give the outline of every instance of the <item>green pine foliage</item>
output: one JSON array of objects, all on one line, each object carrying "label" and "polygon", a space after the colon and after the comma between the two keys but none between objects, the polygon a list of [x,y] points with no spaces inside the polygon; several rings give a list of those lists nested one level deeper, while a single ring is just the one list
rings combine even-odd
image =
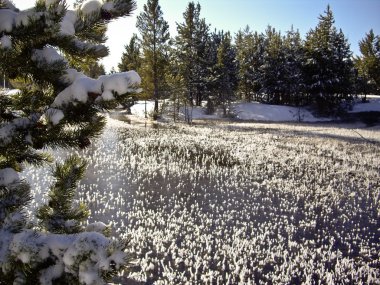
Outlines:
[{"label": "green pine foliage", "polygon": [[375,35],[372,28],[359,43],[361,55],[355,58],[355,66],[358,72],[358,77],[360,84],[358,92],[365,94],[372,93],[376,93],[380,92],[380,35]]},{"label": "green pine foliage", "polygon": [[229,32],[226,33],[222,32],[220,34],[220,41],[219,45],[217,49],[217,56],[216,54],[217,61],[213,68],[212,76],[213,86],[214,86],[213,90],[215,94],[216,99],[216,103],[223,108],[223,113],[226,117],[229,110],[229,106],[232,100],[233,100],[234,94],[237,88],[238,80],[238,70],[236,60],[236,53],[235,49],[232,44],[232,40]]},{"label": "green pine foliage", "polygon": [[125,50],[122,55],[121,61],[118,65],[119,71],[123,71],[134,70],[138,72],[140,72],[141,64],[142,61],[141,48],[137,34],[133,34],[133,35],[128,45],[125,45]]},{"label": "green pine foliage", "polygon": [[148,0],[147,4],[143,6],[144,11],[138,16],[136,25],[141,35],[142,58],[141,67],[141,73],[144,79],[143,86],[144,92],[152,94],[155,102],[154,109],[153,119],[157,119],[159,110],[158,109],[158,99],[162,97],[165,81],[166,68],[168,64],[168,59],[167,52],[168,52],[170,36],[168,23],[164,20],[162,11],[158,0]]},{"label": "green pine foliage", "polygon": [[[128,265],[129,256],[125,251],[128,241],[111,239],[104,236],[110,232],[104,224],[92,224],[84,228],[89,212],[84,204],[75,202],[75,194],[79,180],[84,176],[86,163],[76,156],[70,156],[63,164],[57,164],[53,173],[55,181],[48,193],[49,198],[47,204],[41,206],[36,214],[37,224],[24,211],[32,199],[31,190],[27,182],[20,179],[18,174],[27,166],[36,167],[53,162],[53,158],[45,151],[50,148],[80,149],[89,146],[92,139],[100,135],[106,122],[100,111],[116,106],[131,94],[137,92],[138,75],[134,73],[120,74],[95,80],[73,69],[77,66],[84,71],[82,63],[96,63],[98,59],[108,54],[108,50],[104,45],[106,24],[112,19],[122,16],[128,16],[135,8],[135,2],[131,0],[108,1],[103,4],[97,1],[78,3],[77,11],[68,11],[64,0],[48,1],[38,0],[34,8],[30,9],[25,17],[7,0],[0,0],[0,9],[2,41],[0,47],[0,72],[19,84],[20,92],[15,95],[0,94],[0,280],[0,284],[102,284],[110,279]],[[113,90],[114,81],[124,82],[124,88]]]},{"label": "green pine foliage", "polygon": [[263,63],[265,47],[265,39],[264,35],[257,32],[251,32],[248,26],[243,31],[239,31],[235,40],[237,52],[237,58],[239,65],[239,97],[244,100],[249,102],[253,100],[257,101],[261,101],[260,91],[262,88],[260,79],[261,77],[261,72],[260,68]]},{"label": "green pine foliage", "polygon": [[259,69],[261,74],[259,78],[261,87],[260,92],[264,93],[266,98],[264,99],[267,103],[276,104],[280,104],[282,100],[282,94],[284,82],[285,81],[284,77],[285,57],[282,38],[281,33],[276,31],[275,29],[270,26],[268,26],[265,32],[265,51],[262,58],[263,62]]},{"label": "green pine foliage", "polygon": [[200,106],[203,99],[207,98],[209,94],[209,83],[210,69],[213,63],[212,60],[213,56],[216,57],[212,53],[212,43],[210,43],[209,28],[204,19],[200,18],[201,7],[199,3],[197,5],[193,2],[189,2],[185,12],[183,13],[184,21],[185,22],[177,24],[177,30],[178,34],[175,40],[175,42],[177,53],[180,63],[180,72],[184,80],[186,88],[186,96],[190,106],[196,105]]},{"label": "green pine foliage", "polygon": [[[248,26],[237,33],[230,47],[235,53],[235,63],[230,65],[227,73],[232,74],[237,71],[237,88],[231,88],[232,92],[227,98],[285,105],[314,107],[317,113],[328,115],[338,115],[352,104],[352,98],[356,93],[378,92],[378,79],[379,37],[370,33],[361,44],[362,56],[355,59],[355,69],[349,44],[342,30],[337,29],[332,11],[329,5],[324,14],[320,15],[318,25],[307,33],[306,38],[302,38],[298,30],[292,28],[283,34],[269,25],[265,33],[252,32]],[[181,97],[181,103],[186,109],[201,105],[207,100],[207,111],[210,115],[221,101],[220,90],[225,90],[218,84],[222,81],[220,75],[221,65],[218,54],[222,39],[221,33],[216,30],[210,32],[210,27],[201,16],[201,7],[199,3],[189,2],[183,15],[183,23],[177,23],[177,33],[173,45],[165,38],[165,67],[160,74],[166,76],[158,88],[160,94],[165,94],[165,98],[176,98],[179,107],[177,98]],[[146,93],[153,94],[144,98],[154,98],[154,70],[151,56],[154,46],[148,39],[154,38],[153,25],[148,25],[147,12],[143,12],[140,18],[140,35],[133,36],[123,56],[120,68],[124,70],[135,68],[143,72]],[[145,13],[145,19],[141,18]]]},{"label": "green pine foliage", "polygon": [[306,89],[305,80],[303,75],[304,57],[304,49],[302,41],[299,30],[295,31],[292,26],[283,39],[284,56],[283,81],[281,94],[283,103],[295,106],[299,106],[307,104],[308,100]]},{"label": "green pine foliage", "polygon": [[334,25],[335,19],[329,5],[324,15],[319,16],[319,22],[316,28],[312,30],[307,34],[305,44],[305,78],[307,85],[307,91],[311,94],[311,99],[320,113],[329,114],[335,113],[339,111],[342,100],[348,100],[352,86],[352,79],[351,72],[353,71],[351,58],[352,54],[346,39],[342,31],[338,31]]},{"label": "green pine foliage", "polygon": [[89,212],[85,204],[81,203],[74,205],[74,201],[78,182],[83,178],[86,168],[86,162],[76,156],[71,156],[62,164],[57,164],[53,173],[53,177],[57,180],[51,188],[49,192],[49,199],[48,203],[39,208],[36,216],[40,220],[40,224],[44,230],[52,233],[63,234],[68,234],[77,233],[83,231],[81,224],[88,218]]}]

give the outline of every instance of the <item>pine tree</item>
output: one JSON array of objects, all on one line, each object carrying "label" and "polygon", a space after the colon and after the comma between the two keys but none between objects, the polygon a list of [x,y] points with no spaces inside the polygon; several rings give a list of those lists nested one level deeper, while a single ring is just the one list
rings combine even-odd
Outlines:
[{"label": "pine tree", "polygon": [[169,50],[170,65],[168,67],[167,81],[169,94],[170,94],[170,99],[173,105],[171,107],[171,112],[169,109],[169,113],[172,117],[174,121],[180,120],[180,110],[181,106],[186,106],[186,90],[185,86],[184,79],[180,71],[181,64],[177,56],[175,48],[172,46]]},{"label": "pine tree", "polygon": [[207,93],[209,84],[208,80],[211,63],[209,58],[210,54],[209,27],[206,23],[205,20],[200,18],[201,7],[199,3],[195,6],[194,2],[190,2],[187,7],[183,15],[185,23],[177,24],[178,35],[175,40],[177,51],[177,55],[181,63],[181,73],[184,79],[187,91],[187,95],[188,101],[191,106],[195,103],[197,105],[201,105],[205,93]]},{"label": "pine tree", "polygon": [[265,94],[267,103],[280,104],[284,89],[283,87],[285,79],[284,76],[284,62],[285,58],[282,39],[280,32],[278,32],[270,26],[268,26],[265,33],[265,49],[262,61],[262,65],[260,67],[261,75],[260,77],[261,93]]},{"label": "pine tree", "polygon": [[153,118],[157,120],[158,112],[158,101],[164,85],[165,83],[165,67],[166,69],[168,59],[167,54],[170,37],[168,23],[164,20],[160,5],[158,0],[148,0],[147,4],[143,6],[144,11],[137,17],[137,23],[136,25],[141,35],[141,46],[143,55],[142,60],[142,68],[141,72],[144,77],[143,87],[145,91],[143,92],[152,92],[154,101],[155,101]]},{"label": "pine tree", "polygon": [[237,57],[239,69],[239,75],[238,73],[239,81],[238,91],[240,98],[250,102],[254,93],[253,88],[253,84],[252,63],[254,51],[253,52],[252,33],[248,25],[244,30],[239,30],[236,36],[235,41],[237,53],[236,57]]},{"label": "pine tree", "polygon": [[102,63],[94,62],[88,66],[88,70],[84,70],[83,73],[88,76],[92,78],[97,78],[101,76],[106,74],[105,68],[103,64]]},{"label": "pine tree", "polygon": [[281,93],[286,97],[283,99],[284,103],[297,106],[303,105],[307,103],[307,99],[304,95],[305,91],[305,85],[303,73],[304,57],[304,50],[302,40],[299,31],[295,31],[292,26],[290,30],[287,33],[283,40],[284,58],[283,76],[284,80]]},{"label": "pine tree", "polygon": [[[210,83],[208,79],[209,78],[211,63],[209,56],[210,56],[210,47],[209,26],[206,22],[204,18],[197,20],[195,37],[196,55],[196,60],[194,69],[195,73],[195,102],[196,106],[201,106],[203,100],[209,93]],[[198,2],[199,12],[201,8]]]},{"label": "pine tree", "polygon": [[0,50],[0,69],[7,77],[22,81],[24,88],[15,96],[0,95],[0,280],[0,284],[94,284],[103,284],[127,265],[129,256],[124,252],[128,242],[106,238],[105,224],[93,224],[85,228],[81,222],[87,218],[88,210],[84,205],[75,203],[74,198],[77,183],[84,173],[85,164],[80,158],[72,156],[62,164],[57,164],[53,173],[56,182],[50,187],[48,203],[40,207],[37,213],[38,226],[34,226],[24,209],[32,199],[30,185],[18,177],[26,164],[37,166],[53,161],[52,156],[42,151],[48,148],[84,148],[89,145],[92,139],[100,134],[105,124],[105,119],[98,111],[115,106],[128,94],[136,92],[141,78],[134,72],[123,73],[92,79],[75,70],[63,55],[97,60],[108,54],[107,48],[100,44],[106,39],[93,30],[103,27],[112,19],[130,14],[135,8],[135,2],[131,0],[108,1],[104,3],[96,0],[85,2],[74,11],[67,10],[65,1],[53,0],[37,1],[35,7],[26,11],[19,11],[9,0],[0,0],[0,30],[2,34]]},{"label": "pine tree", "polygon": [[217,104],[222,106],[224,114],[226,117],[229,105],[234,96],[238,83],[238,68],[236,58],[236,53],[235,49],[232,45],[230,33],[229,32],[225,33],[221,32],[220,37],[221,40],[217,50],[217,60],[216,64],[213,68],[212,76],[213,78],[214,92],[216,93],[216,97]]},{"label": "pine tree", "polygon": [[261,99],[258,96],[262,86],[260,80],[262,72],[261,71],[261,67],[263,63],[265,42],[263,35],[256,32],[251,32],[247,26],[244,31],[239,31],[235,40],[236,44],[238,65],[239,67],[239,91],[241,98],[247,101],[255,100],[257,101]]},{"label": "pine tree", "polygon": [[138,72],[141,67],[141,60],[142,62],[141,56],[139,40],[137,34],[133,34],[128,45],[125,45],[125,50],[122,55],[121,61],[118,65],[119,71],[124,72],[122,71],[134,70]]},{"label": "pine tree", "polygon": [[343,31],[340,28],[333,40],[333,46],[335,50],[333,60],[333,64],[335,72],[335,92],[338,96],[338,101],[347,100],[351,100],[352,98],[354,72],[354,68],[351,49],[347,39],[344,35]]},{"label": "pine tree", "polygon": [[215,112],[218,102],[218,98],[217,94],[219,89],[216,78],[215,73],[216,67],[218,63],[218,50],[221,44],[222,40],[222,33],[215,29],[209,36],[207,56],[209,66],[208,70],[206,90],[208,97],[207,95],[206,113],[211,115]]},{"label": "pine tree", "polygon": [[329,5],[324,15],[319,16],[319,22],[316,28],[308,33],[305,42],[305,54],[306,58],[305,71],[305,78],[308,91],[311,95],[313,101],[316,105],[319,112],[324,113],[331,113],[335,112],[339,109],[341,100],[348,98],[349,92],[352,88],[351,76],[349,74],[352,70],[352,66],[351,53],[347,42],[341,30],[339,33],[334,25],[334,17]]},{"label": "pine tree", "polygon": [[361,51],[361,56],[355,58],[355,67],[357,68],[359,77],[362,82],[362,86],[360,91],[365,94],[373,92],[380,92],[380,36],[374,34],[372,28],[359,43],[360,53]]}]

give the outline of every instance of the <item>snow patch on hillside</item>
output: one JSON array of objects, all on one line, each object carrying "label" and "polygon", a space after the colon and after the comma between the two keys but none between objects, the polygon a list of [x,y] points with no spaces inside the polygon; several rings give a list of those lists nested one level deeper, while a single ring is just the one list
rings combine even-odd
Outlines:
[{"label": "snow patch on hillside", "polygon": [[368,102],[364,103],[360,102],[358,102],[353,106],[353,110],[349,112],[351,113],[366,112],[380,112],[380,96],[372,95],[368,96],[367,94],[367,98]]},{"label": "snow patch on hillside", "polygon": [[[245,121],[283,122],[295,122],[299,121],[306,122],[324,122],[333,120],[336,118],[317,117],[305,107],[296,107],[264,104],[256,102],[233,103],[231,107],[232,113],[237,119]],[[350,113],[377,111],[380,112],[380,96],[369,96],[366,98],[370,101],[364,104],[360,101],[356,103]],[[154,105],[154,101],[137,101],[131,108],[131,114],[144,119],[146,113],[148,118],[153,113]],[[223,118],[223,113],[221,110],[217,110],[214,114],[210,115],[206,114],[206,107],[193,107],[186,110],[190,112],[192,119],[196,120],[209,119],[219,119]],[[185,113],[185,108],[180,108],[180,114],[183,118]]]},{"label": "snow patch on hillside", "polygon": [[234,110],[238,119],[244,120],[267,121],[279,122],[292,121],[303,121],[307,122],[328,121],[332,119],[327,118],[318,118],[314,116],[311,112],[304,108],[291,107],[287,106],[271,105],[263,104],[255,102],[250,103],[239,103],[234,106]]}]

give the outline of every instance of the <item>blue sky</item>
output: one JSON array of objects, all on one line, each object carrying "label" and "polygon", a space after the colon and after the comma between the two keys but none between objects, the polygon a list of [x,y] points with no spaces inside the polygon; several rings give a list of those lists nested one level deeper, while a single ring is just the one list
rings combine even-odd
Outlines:
[{"label": "blue sky", "polygon": [[[376,35],[380,33],[380,0],[199,0],[201,7],[201,17],[205,18],[207,23],[211,24],[212,29],[229,31],[233,34],[248,25],[255,31],[263,32],[269,24],[278,30],[284,32],[290,29],[291,25],[300,30],[303,38],[309,30],[317,25],[319,15],[325,11],[329,3],[335,18],[335,26],[342,29],[351,44],[351,49],[355,54],[359,54],[358,43],[372,27]],[[138,8],[133,16],[118,20],[110,24],[109,28],[107,45],[110,49],[110,55],[102,61],[108,71],[112,66],[117,67],[124,49],[124,45],[128,43],[133,32],[137,33],[136,25],[136,15],[140,13],[147,0],[136,0]],[[176,34],[176,23],[183,23],[183,15],[189,0],[159,0],[165,19],[169,24],[172,37]],[[20,8],[31,7],[35,0],[18,0],[13,2]],[[72,0],[67,0],[67,3],[72,3]]]}]

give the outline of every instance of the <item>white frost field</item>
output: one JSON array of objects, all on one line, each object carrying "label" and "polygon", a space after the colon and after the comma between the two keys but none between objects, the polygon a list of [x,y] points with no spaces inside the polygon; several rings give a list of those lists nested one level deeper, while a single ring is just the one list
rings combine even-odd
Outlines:
[{"label": "white frost field", "polygon": [[[89,162],[87,174],[80,187],[79,199],[88,203],[91,210],[91,221],[113,222],[112,227],[117,235],[132,236],[130,251],[136,257],[136,267],[119,282],[131,279],[151,284],[298,284],[380,284],[380,132],[378,128],[353,129],[354,126],[322,124],[313,125],[228,123],[215,122],[208,126],[160,125],[156,128],[109,119],[105,133],[91,148],[83,152]],[[30,170],[23,172],[24,177],[33,182],[32,189],[37,189],[34,196],[42,202],[50,182],[45,174],[48,169]],[[63,157],[64,153],[57,153],[57,157]]]}]

